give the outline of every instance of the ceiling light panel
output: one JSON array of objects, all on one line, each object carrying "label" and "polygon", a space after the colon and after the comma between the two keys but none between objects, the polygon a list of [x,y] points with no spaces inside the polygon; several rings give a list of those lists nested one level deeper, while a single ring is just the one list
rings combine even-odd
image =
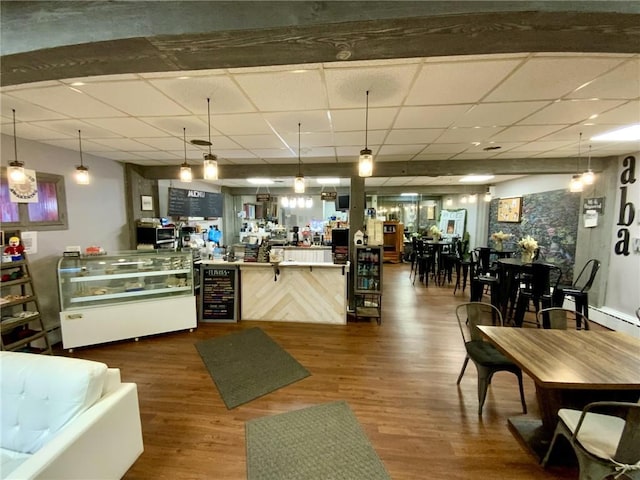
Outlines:
[{"label": "ceiling light panel", "polygon": [[326,110],[328,105],[319,70],[306,70],[302,73],[282,72],[234,75],[236,80],[250,100],[260,111],[265,112],[312,110]]},{"label": "ceiling light panel", "polygon": [[[535,57],[529,60],[486,97],[485,101],[540,100],[553,100],[569,94],[585,83],[591,81],[621,63],[622,59],[618,58],[611,58],[583,57],[578,56],[569,58],[553,57]],[[553,71],[553,75],[548,74]]]},{"label": "ceiling light panel", "polygon": [[[423,66],[406,100],[405,105],[426,105],[472,103],[478,102],[520,63],[520,60],[499,60],[497,61],[487,61],[449,62],[437,64],[430,63]],[[468,81],[473,78],[473,82]]]}]

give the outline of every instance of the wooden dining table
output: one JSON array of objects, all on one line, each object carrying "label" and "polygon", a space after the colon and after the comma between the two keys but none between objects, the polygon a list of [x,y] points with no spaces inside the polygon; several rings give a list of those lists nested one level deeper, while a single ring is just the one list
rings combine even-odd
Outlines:
[{"label": "wooden dining table", "polygon": [[516,437],[539,459],[544,455],[557,421],[557,413],[560,408],[582,409],[588,402],[603,400],[615,400],[636,402],[640,397],[640,339],[621,332],[584,330],[550,330],[544,329],[479,326],[482,335],[534,380],[540,415],[539,419],[528,416],[509,418],[509,427]]}]

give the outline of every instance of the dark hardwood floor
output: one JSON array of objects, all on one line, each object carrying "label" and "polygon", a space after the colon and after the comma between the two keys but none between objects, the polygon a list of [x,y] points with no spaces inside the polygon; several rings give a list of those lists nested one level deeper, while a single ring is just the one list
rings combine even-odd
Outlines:
[{"label": "dark hardwood floor", "polygon": [[[123,381],[137,383],[144,439],[144,452],[126,475],[125,479],[246,479],[244,424],[250,419],[289,411],[336,400],[347,400],[393,479],[507,479],[512,480],[577,479],[577,469],[573,467],[544,470],[521,447],[506,427],[508,417],[522,414],[515,375],[497,373],[489,390],[482,417],[477,416],[476,370],[470,364],[459,387],[455,383],[465,355],[454,311],[456,305],[468,300],[468,289],[453,296],[453,286],[411,285],[408,264],[384,264],[383,325],[368,321],[350,322],[344,326],[262,322],[240,322],[236,324],[201,324],[195,332],[180,332],[98,346],[77,349],[71,354],[57,349],[57,354],[102,361],[121,370]],[[311,372],[311,376],[235,409],[227,410],[194,346],[194,342],[258,325],[288,351]],[[533,382],[525,375],[525,392],[530,415],[538,415]]]}]

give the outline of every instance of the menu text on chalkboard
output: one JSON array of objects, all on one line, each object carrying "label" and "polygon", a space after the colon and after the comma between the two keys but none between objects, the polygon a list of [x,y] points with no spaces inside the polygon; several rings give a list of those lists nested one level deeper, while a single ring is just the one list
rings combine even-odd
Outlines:
[{"label": "menu text on chalkboard", "polygon": [[215,217],[223,217],[223,195],[219,193],[207,192],[195,190],[178,189],[170,187],[168,190],[168,216],[202,217],[208,218]]},{"label": "menu text on chalkboard", "polygon": [[237,321],[237,269],[222,266],[204,265],[202,267],[200,320],[204,322],[226,321],[231,322]]}]

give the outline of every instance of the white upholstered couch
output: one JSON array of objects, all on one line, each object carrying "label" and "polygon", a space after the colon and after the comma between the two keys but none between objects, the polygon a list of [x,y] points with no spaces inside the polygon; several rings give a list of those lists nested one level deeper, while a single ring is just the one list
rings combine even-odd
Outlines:
[{"label": "white upholstered couch", "polygon": [[120,479],[143,451],[141,427],[136,384],[120,382],[120,370],[109,368],[103,363],[64,357],[12,352],[0,352],[1,429],[0,434],[0,479],[80,479],[85,480]]}]

